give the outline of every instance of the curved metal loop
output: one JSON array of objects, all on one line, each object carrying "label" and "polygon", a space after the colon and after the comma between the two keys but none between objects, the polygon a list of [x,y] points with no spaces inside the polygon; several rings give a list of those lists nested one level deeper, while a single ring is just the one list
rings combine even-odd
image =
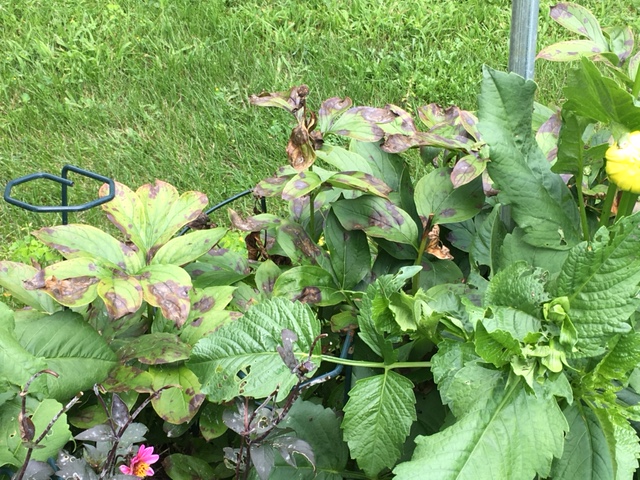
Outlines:
[{"label": "curved metal loop", "polygon": [[[4,200],[8,203],[33,212],[42,213],[54,213],[61,212],[63,215],[63,224],[67,224],[67,216],[68,212],[77,212],[86,210],[105,203],[113,199],[115,195],[115,184],[113,179],[70,165],[65,165],[62,169],[60,176],[53,175],[45,172],[39,172],[8,181],[4,191]],[[29,182],[38,179],[44,179],[53,181],[61,184],[61,205],[46,206],[33,205],[13,197],[11,195],[12,188],[17,185]],[[77,174],[109,184],[109,192],[106,196],[78,205],[68,205],[68,198],[67,191],[68,187],[73,186],[74,182],[67,178],[69,172],[73,172]]]}]

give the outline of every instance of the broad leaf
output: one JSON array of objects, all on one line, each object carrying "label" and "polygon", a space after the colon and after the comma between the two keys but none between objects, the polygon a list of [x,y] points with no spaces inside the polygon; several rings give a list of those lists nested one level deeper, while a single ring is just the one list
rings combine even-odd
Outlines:
[{"label": "broad leaf", "polygon": [[561,2],[550,8],[550,14],[551,18],[572,32],[582,35],[592,40],[603,50],[608,50],[608,43],[603,34],[598,21],[588,9],[575,3],[569,2]]},{"label": "broad leaf", "polygon": [[31,279],[38,273],[38,269],[29,265],[16,262],[6,261],[0,261],[0,286],[6,289],[19,301],[40,311],[48,313],[53,313],[57,311],[61,308],[49,295],[39,290],[27,290],[24,286],[24,282]]},{"label": "broad leaf", "polygon": [[[373,176],[383,181],[394,191],[398,191],[400,186],[402,173],[406,166],[401,156],[388,153],[382,150],[377,142],[361,142],[354,140],[350,144],[349,150],[362,156],[371,167]],[[353,170],[352,166],[346,170]]]},{"label": "broad leaf", "polygon": [[200,410],[199,422],[198,420],[200,432],[206,441],[210,441],[223,435],[229,428],[223,423],[223,414],[226,408],[230,408],[223,405],[210,403],[206,403]]},{"label": "broad leaf", "polygon": [[599,46],[596,42],[589,40],[569,40],[555,43],[544,48],[539,52],[536,58],[552,61],[564,62],[568,61],[577,60],[585,56],[594,56],[607,50]]},{"label": "broad leaf", "polygon": [[[310,352],[314,340],[320,331],[320,324],[309,308],[302,304],[276,298],[260,304],[248,310],[244,316],[233,323],[225,325],[196,344],[187,365],[198,377],[202,385],[202,390],[212,402],[228,401],[239,395],[261,398],[267,397],[279,385],[278,400],[285,398],[292,386],[296,384],[297,378],[282,361],[277,349],[281,342],[281,333],[283,329],[293,330],[299,339],[293,345],[297,358],[306,359]],[[320,363],[320,346],[318,343],[310,361],[316,365]]]},{"label": "broad leaf", "polygon": [[149,372],[153,378],[153,387],[156,391],[163,387],[172,386],[164,390],[157,396],[152,399],[152,404],[155,411],[163,420],[173,424],[181,424],[189,421],[194,417],[206,397],[200,390],[200,384],[194,373],[185,366],[158,366],[149,368]]},{"label": "broad leaf", "polygon": [[409,432],[411,425],[416,419],[415,404],[416,400],[413,391],[413,383],[403,376],[390,370],[382,374],[358,380],[350,392],[350,398],[344,408],[345,415],[342,425],[345,439],[349,445],[351,454],[368,476],[374,476],[385,468],[393,467],[402,454],[402,447]]},{"label": "broad leaf", "polygon": [[335,305],[343,301],[345,297],[340,288],[335,282],[331,273],[320,267],[307,265],[292,268],[281,274],[276,281],[274,285],[273,292],[274,296],[287,298],[289,300],[321,306]]},{"label": "broad leaf", "polygon": [[138,278],[143,290],[144,300],[153,306],[160,308],[164,317],[175,322],[178,327],[181,327],[187,319],[189,314],[190,306],[189,290],[192,288],[191,279],[188,273],[180,267],[173,265],[162,265],[154,264],[143,268],[139,273]]},{"label": "broad leaf", "polygon": [[615,334],[628,332],[631,328],[629,318],[638,306],[637,286],[640,281],[640,261],[638,254],[640,247],[640,215],[636,214],[625,218],[613,226],[610,232],[603,228],[596,233],[592,243],[583,242],[572,249],[561,271],[556,283],[555,297],[568,296],[570,304],[569,314],[578,333],[578,342],[576,346],[585,356],[600,353],[606,341]]},{"label": "broad leaf", "polygon": [[354,171],[335,173],[324,182],[335,187],[360,191],[385,198],[388,198],[388,195],[391,191],[390,187],[386,185],[383,181],[369,174],[356,171]]},{"label": "broad leaf", "polygon": [[255,274],[255,281],[256,287],[263,295],[270,296],[273,291],[274,286],[277,279],[280,275],[282,273],[280,269],[272,260],[268,259],[260,264]]},{"label": "broad leaf", "polygon": [[415,197],[415,202],[418,213],[424,224],[431,215],[433,215],[432,224],[457,223],[471,218],[479,212],[484,203],[484,196],[481,179],[478,178],[470,183],[454,188],[450,178],[451,170],[447,168],[439,168],[426,175],[416,184]]},{"label": "broad leaf", "polygon": [[133,338],[117,351],[119,357],[122,362],[128,362],[135,359],[142,363],[150,365],[154,365],[170,363],[187,360],[191,351],[191,347],[187,344],[181,341],[176,335],[169,333],[152,333]]},{"label": "broad leaf", "polygon": [[524,240],[534,246],[561,249],[574,245],[582,239],[579,229],[579,214],[574,199],[561,177],[551,172],[549,164],[535,141],[531,127],[532,121],[533,99],[536,87],[535,82],[527,81],[515,74],[508,74],[485,68],[481,94],[479,98],[479,127],[490,149],[491,160],[487,166],[488,172],[500,191],[499,197],[503,203],[511,205],[512,218],[525,232]]},{"label": "broad leaf", "polygon": [[318,188],[322,182],[321,178],[313,171],[308,170],[306,171],[300,172],[289,180],[284,187],[282,191],[282,198],[287,201],[289,201],[306,195]]},{"label": "broad leaf", "polygon": [[172,454],[163,459],[162,464],[167,474],[173,480],[209,480],[216,477],[215,472],[209,464],[202,459],[192,456],[181,454]]},{"label": "broad leaf", "polygon": [[367,238],[365,233],[357,230],[348,231],[344,229],[333,212],[331,210],[326,218],[324,228],[325,241],[331,253],[330,258],[331,264],[339,285],[343,289],[350,289],[360,282],[371,269],[371,255]]},{"label": "broad leaf", "polygon": [[136,312],[142,304],[143,298],[143,294],[142,287],[135,277],[126,277],[102,275],[98,284],[96,292],[104,302],[109,317],[115,319],[119,319],[127,314]]},{"label": "broad leaf", "polygon": [[339,171],[358,171],[370,174],[375,175],[374,169],[369,162],[358,153],[350,151],[338,146],[324,145],[321,150],[316,151],[317,157],[334,167]]},{"label": "broad leaf", "polygon": [[181,266],[193,261],[206,253],[210,250],[223,238],[227,231],[225,228],[216,228],[192,232],[172,239],[158,249],[150,264],[171,264]]},{"label": "broad leaf", "polygon": [[81,391],[89,389],[95,384],[103,381],[118,361],[102,336],[95,330],[79,315],[68,310],[49,316],[40,316],[16,321],[16,333],[19,341],[25,349],[37,357],[45,357],[49,369],[59,374],[58,378],[47,375],[46,380],[50,397],[64,401]]},{"label": "broad leaf", "polygon": [[532,267],[522,261],[511,265],[496,274],[487,288],[484,299],[484,305],[490,307],[494,305],[509,307],[520,310],[533,316],[540,315],[542,304],[551,298],[549,294],[545,292],[546,272]]},{"label": "broad leaf", "polygon": [[364,196],[353,199],[346,199],[340,200],[332,205],[333,211],[342,225],[346,230],[361,230],[373,237],[379,237],[391,241],[410,245],[417,249],[418,233],[417,226],[409,214],[386,199],[372,196]]},{"label": "broad leaf", "polygon": [[100,229],[89,225],[70,224],[53,227],[46,227],[34,232],[34,236],[47,245],[59,251],[65,258],[69,259],[81,257],[93,259],[100,263],[133,273],[142,265],[137,253],[131,248]]}]

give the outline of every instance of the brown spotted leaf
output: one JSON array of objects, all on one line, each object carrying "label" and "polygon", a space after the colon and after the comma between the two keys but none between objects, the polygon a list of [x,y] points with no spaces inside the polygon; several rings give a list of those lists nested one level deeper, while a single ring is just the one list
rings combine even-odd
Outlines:
[{"label": "brown spotted leaf", "polygon": [[135,359],[144,364],[153,365],[171,363],[181,361],[188,359],[191,351],[191,346],[179,339],[177,335],[169,333],[152,333],[136,337],[121,347],[117,353],[122,363],[125,363]]},{"label": "brown spotted leaf", "polygon": [[336,305],[344,300],[344,295],[336,284],[331,273],[323,268],[315,266],[306,265],[292,268],[281,274],[276,281],[273,290],[273,295],[277,297],[283,297],[293,301],[297,301],[313,305],[322,306]]},{"label": "brown spotted leaf", "polygon": [[189,233],[177,237],[170,240],[157,250],[151,261],[151,264],[161,264],[184,265],[195,260],[210,250],[224,237],[228,230],[225,228],[219,227],[210,229],[197,231]]},{"label": "brown spotted leaf", "polygon": [[176,326],[180,327],[184,324],[188,317],[190,309],[190,304],[189,291],[192,287],[191,279],[188,273],[181,268],[173,265],[150,265],[141,270],[137,277],[143,289],[144,300],[148,302],[152,306],[160,308],[164,317],[175,322]]},{"label": "brown spotted leaf", "polygon": [[149,372],[153,377],[153,388],[157,390],[168,385],[176,385],[164,390],[152,400],[152,405],[157,414],[166,421],[173,424],[181,424],[189,421],[194,417],[206,397],[200,390],[200,384],[195,374],[185,366],[158,366],[149,368]]},{"label": "brown spotted leaf", "polygon": [[142,304],[143,298],[143,292],[142,287],[137,279],[131,276],[109,276],[111,277],[102,276],[100,282],[97,286],[97,293],[104,302],[109,317],[113,319],[118,319],[130,313],[136,312]]},{"label": "brown spotted leaf", "polygon": [[572,40],[568,41],[564,41],[553,44],[544,48],[538,53],[537,58],[553,61],[563,62],[577,60],[584,56],[589,57],[605,52],[596,42],[589,40]]},{"label": "brown spotted leaf", "polygon": [[402,124],[402,120],[396,121],[399,118],[394,113],[387,109],[376,108],[372,107],[353,107],[342,114],[324,134],[332,133],[353,138],[357,140],[369,142],[374,142],[383,138],[385,131],[381,126],[383,124],[390,124],[395,121],[398,128]]},{"label": "brown spotted leaf", "polygon": [[243,219],[238,213],[231,209],[229,209],[229,217],[233,227],[239,230],[250,232],[256,232],[261,230],[279,225],[282,220],[275,215],[269,214],[260,214]]},{"label": "brown spotted leaf", "polygon": [[287,183],[297,172],[295,169],[291,168],[291,172],[286,174],[279,174],[262,180],[254,187],[253,192],[255,196],[268,198],[280,196],[284,187]]},{"label": "brown spotted leaf", "polygon": [[19,301],[39,311],[49,313],[53,313],[57,311],[61,308],[50,296],[39,290],[33,290],[26,287],[25,282],[31,280],[38,274],[39,270],[32,266],[16,262],[6,261],[0,261],[0,286],[8,291]]},{"label": "brown spotted leaf", "polygon": [[211,310],[192,319],[189,319],[180,333],[181,340],[193,346],[200,340],[208,335],[212,334],[225,324],[232,323],[243,316],[240,312],[225,310]]},{"label": "brown spotted leaf", "polygon": [[318,127],[321,132],[327,132],[331,130],[333,124],[338,117],[352,106],[352,101],[348,96],[343,99],[337,97],[333,97],[324,101],[321,106],[318,113]]},{"label": "brown spotted leaf", "polygon": [[133,390],[139,393],[149,393],[153,392],[152,383],[153,378],[148,372],[129,365],[120,364],[109,372],[109,377],[101,384],[107,391],[114,392],[124,392]]},{"label": "brown spotted leaf", "polygon": [[603,34],[598,21],[594,15],[586,8],[575,3],[567,2],[561,2],[550,8],[550,15],[552,19],[569,30],[573,32],[586,37],[593,41],[600,48],[604,51],[608,50],[608,44]]},{"label": "brown spotted leaf", "polygon": [[320,186],[322,181],[319,175],[312,171],[308,171],[304,172],[300,172],[289,180],[282,191],[282,198],[287,201],[295,199],[308,194]]},{"label": "brown spotted leaf", "polygon": [[469,154],[459,159],[456,163],[452,171],[450,176],[453,187],[457,188],[470,182],[476,178],[482,175],[486,168],[486,162],[473,154]]},{"label": "brown spotted leaf", "polygon": [[[147,226],[147,221],[142,202],[135,192],[125,185],[115,181],[115,197],[109,202],[103,204],[101,208],[106,212],[107,217],[125,236],[125,242],[131,242],[140,247],[145,244],[145,234]],[[109,184],[103,184],[99,191],[100,198],[106,196],[109,192]]]},{"label": "brown spotted leaf", "polygon": [[293,128],[286,148],[286,152],[291,166],[298,171],[303,171],[309,168],[315,162],[316,156],[314,147],[312,143],[308,128],[303,123]]},{"label": "brown spotted leaf", "polygon": [[335,187],[352,190],[356,190],[385,198],[387,198],[392,189],[381,180],[367,173],[356,171],[347,171],[334,174],[324,182]]},{"label": "brown spotted leaf", "polygon": [[276,107],[281,108],[295,115],[302,109],[304,109],[306,98],[309,93],[309,88],[305,85],[293,86],[288,92],[264,92],[257,95],[250,95],[250,103],[257,106],[272,107]]},{"label": "brown spotted leaf", "polygon": [[427,234],[428,241],[426,249],[426,252],[434,256],[439,259],[444,260],[450,260],[454,258],[450,253],[450,251],[447,247],[443,245],[440,239],[440,230],[439,225],[434,225],[431,229]]},{"label": "brown spotted leaf", "polygon": [[382,146],[383,151],[390,153],[400,153],[410,148],[418,146],[427,146],[452,150],[456,150],[469,151],[473,146],[474,142],[467,138],[461,136],[449,137],[430,132],[418,132],[412,135],[404,135],[396,134],[388,136]]}]

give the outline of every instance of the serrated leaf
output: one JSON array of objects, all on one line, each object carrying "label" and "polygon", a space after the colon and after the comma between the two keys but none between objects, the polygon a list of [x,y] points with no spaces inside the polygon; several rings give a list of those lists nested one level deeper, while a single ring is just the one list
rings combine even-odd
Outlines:
[{"label": "serrated leaf", "polygon": [[599,229],[591,243],[583,242],[573,248],[563,266],[556,283],[555,297],[569,297],[570,309],[569,314],[578,334],[577,348],[582,352],[578,355],[592,355],[602,351],[606,341],[615,334],[628,332],[631,328],[628,319],[638,306],[637,286],[640,281],[640,260],[638,256],[640,236],[639,229],[640,215],[636,214],[625,218],[611,227],[611,233],[604,228]]},{"label": "serrated leaf", "polygon": [[484,195],[480,178],[454,189],[451,179],[451,170],[447,168],[440,168],[434,170],[417,182],[415,193],[415,202],[418,213],[424,224],[431,215],[433,215],[432,224],[457,223],[471,218],[479,212],[484,203]]},{"label": "serrated leaf", "polygon": [[607,380],[616,380],[623,381],[627,378],[629,373],[640,364],[640,333],[636,332],[630,332],[613,339],[608,348],[608,352],[596,367],[594,373],[602,377]]},{"label": "serrated leaf", "polygon": [[523,262],[518,262],[507,267],[494,276],[486,290],[483,303],[487,306],[496,305],[515,308],[533,316],[540,315],[542,304],[552,298],[545,290],[547,276],[545,271],[534,268]]},{"label": "serrated leaf", "polygon": [[181,361],[188,359],[192,348],[187,344],[181,341],[175,334],[167,333],[151,333],[137,337],[126,343],[118,352],[118,356],[123,363],[135,359],[142,363],[150,365],[154,365],[170,363]]},{"label": "serrated leaf", "polygon": [[525,231],[524,240],[537,247],[564,249],[581,241],[579,214],[573,197],[561,177],[551,172],[549,164],[535,141],[532,130],[533,99],[536,87],[535,83],[512,73],[508,74],[485,68],[479,104],[479,127],[484,139],[490,148],[490,161],[487,166],[488,172],[500,191],[499,198],[502,203],[511,205],[513,220]]},{"label": "serrated leaf", "polygon": [[[394,471],[398,480],[423,479],[425,473],[442,480],[466,478],[493,480],[499,478],[532,478],[537,474],[543,477],[548,476],[553,458],[561,455],[565,431],[569,428],[554,398],[539,392],[528,394],[522,380],[516,380],[507,385],[502,381],[489,385],[471,387],[475,393],[458,392],[457,396],[469,397],[468,408],[453,425],[434,435],[416,437],[416,448],[411,460],[397,466]],[[464,389],[464,384],[458,383],[455,390]]]},{"label": "serrated leaf", "polygon": [[16,333],[19,341],[33,356],[45,358],[48,368],[59,374],[58,378],[47,375],[46,380],[50,397],[64,402],[80,391],[90,389],[94,384],[102,382],[117,362],[116,356],[101,335],[95,330],[78,314],[67,310],[50,316],[39,316],[16,322]]},{"label": "serrated leaf", "polygon": [[386,199],[372,196],[362,196],[357,198],[340,200],[331,206],[343,227],[347,230],[361,230],[373,237],[379,237],[394,242],[410,245],[417,249],[418,229],[416,224],[409,214]]},{"label": "serrated leaf", "polygon": [[24,287],[24,282],[31,279],[38,273],[38,269],[28,265],[16,262],[8,261],[0,261],[0,286],[9,291],[19,301],[40,311],[48,313],[53,313],[61,309],[61,308],[50,296],[43,292],[38,290],[29,290]]},{"label": "serrated leaf", "polygon": [[224,236],[228,230],[224,228],[215,228],[192,232],[172,239],[157,250],[150,263],[153,264],[169,264],[181,266],[193,261],[203,255],[216,245]]},{"label": "serrated leaf", "polygon": [[152,405],[156,413],[164,420],[173,424],[180,424],[191,421],[206,397],[200,390],[200,384],[194,373],[185,366],[155,366],[148,369],[153,378],[153,387],[156,391],[165,386],[175,385],[165,389],[152,399]]},{"label": "serrated leaf", "polygon": [[416,400],[413,391],[413,384],[405,377],[393,371],[387,371],[383,374],[358,380],[350,392],[350,398],[344,408],[345,415],[342,425],[345,439],[349,445],[352,457],[356,459],[360,468],[369,476],[374,476],[385,468],[393,467],[402,453],[402,447],[409,432],[411,425],[416,419],[415,404]]},{"label": "serrated leaf", "polygon": [[484,360],[499,368],[510,363],[513,357],[521,353],[520,342],[507,331],[497,329],[489,332],[480,321],[476,326],[476,333],[475,337],[476,351]]},{"label": "serrated leaf", "polygon": [[273,290],[273,295],[277,297],[282,297],[292,301],[297,301],[322,306],[335,305],[343,301],[345,297],[340,288],[336,285],[333,277],[331,273],[320,267],[308,265],[292,268],[281,274],[275,282]]},{"label": "serrated leaf", "polygon": [[362,280],[371,269],[371,255],[367,238],[365,233],[357,230],[348,231],[343,228],[334,213],[330,211],[325,219],[324,230],[325,240],[331,254],[330,261],[339,286],[343,289],[351,289]]},{"label": "serrated leaf", "polygon": [[89,225],[70,224],[53,227],[46,227],[34,232],[34,236],[47,245],[57,250],[67,259],[80,258],[87,258],[94,259],[100,263],[127,271],[134,272],[140,267],[141,263],[137,253],[131,248],[100,229]]},{"label": "serrated leaf", "polygon": [[[194,348],[187,365],[198,377],[202,384],[202,390],[212,402],[224,402],[241,395],[264,399],[279,385],[278,401],[285,398],[292,386],[296,384],[297,378],[282,361],[276,347],[281,344],[281,333],[284,328],[294,331],[298,337],[298,341],[293,345],[297,357],[307,359],[314,340],[320,331],[319,322],[308,307],[300,303],[295,303],[275,297],[250,309],[242,318],[231,324],[224,325],[214,333],[199,341]],[[316,365],[320,365],[320,345],[318,344],[310,360]],[[242,378],[237,375],[242,372]]]}]

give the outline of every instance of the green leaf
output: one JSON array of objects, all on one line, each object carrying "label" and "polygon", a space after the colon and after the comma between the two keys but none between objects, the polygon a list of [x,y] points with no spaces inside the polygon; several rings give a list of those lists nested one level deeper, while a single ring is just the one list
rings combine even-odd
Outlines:
[{"label": "green leaf", "polygon": [[[17,398],[4,404],[0,410],[0,464],[7,462],[17,467],[21,466],[27,453],[27,448],[23,446],[19,431],[18,416],[21,410],[21,400]],[[51,457],[56,457],[58,453],[71,438],[71,434],[68,427],[66,414],[62,414],[53,425],[53,427],[40,444],[43,448],[34,449],[31,459],[38,461],[46,461]],[[52,399],[46,399],[40,402],[27,395],[26,400],[26,410],[34,424],[36,437],[40,435],[53,419],[62,409],[63,405]],[[16,459],[20,463],[14,463]]]},{"label": "green leaf", "polygon": [[169,264],[181,266],[193,261],[197,259],[213,248],[227,233],[227,229],[223,228],[215,228],[192,232],[172,239],[162,246],[158,250],[151,260],[150,264]]},{"label": "green leaf", "polygon": [[154,365],[170,363],[181,361],[188,359],[192,348],[187,344],[181,341],[175,334],[167,333],[152,333],[139,336],[129,341],[122,347],[118,351],[118,356],[123,363],[135,359],[142,363],[150,365]]},{"label": "green leaf", "polygon": [[189,421],[194,417],[205,398],[204,394],[200,390],[200,384],[195,374],[185,366],[157,366],[148,368],[153,378],[153,389],[157,391],[161,388],[172,385],[164,390],[157,396],[152,399],[152,405],[156,413],[164,420],[173,424],[181,424]]},{"label": "green leaf", "polygon": [[609,350],[602,360],[597,365],[594,373],[602,377],[607,381],[614,380],[625,381],[632,370],[640,364],[640,332],[632,332],[619,336],[613,339],[609,346]]},{"label": "green leaf", "polygon": [[592,40],[601,48],[606,52],[608,49],[608,44],[602,32],[599,22],[588,9],[577,4],[569,2],[562,2],[551,7],[550,14],[551,18],[564,27],[573,32],[586,37]]},{"label": "green leaf", "polygon": [[527,81],[515,74],[508,74],[485,68],[479,104],[479,127],[485,140],[490,148],[490,161],[487,166],[489,174],[500,191],[499,198],[502,203],[511,205],[512,218],[525,232],[524,241],[538,247],[564,249],[581,241],[579,214],[574,199],[561,177],[551,172],[549,163],[537,145],[531,129],[533,102],[536,86],[533,81]]},{"label": "green leaf", "polygon": [[598,415],[590,408],[577,402],[565,408],[564,413],[569,425],[569,431],[566,437],[564,451],[562,457],[554,461],[551,473],[551,477],[558,480],[583,480],[612,479],[617,478],[615,474],[615,458],[611,458],[615,449],[611,423],[605,414]]},{"label": "green leaf", "polygon": [[18,341],[14,332],[15,324],[13,311],[3,303],[0,303],[0,379],[6,379],[11,383],[18,386],[23,387],[32,375],[39,371],[47,368],[45,360],[41,358],[37,358],[22,347]]},{"label": "green leaf", "polygon": [[208,403],[200,409],[200,414],[198,423],[200,431],[204,439],[208,442],[223,435],[229,428],[223,423],[223,413],[228,407],[218,404]]},{"label": "green leaf", "polygon": [[569,253],[569,250],[560,250],[549,248],[536,247],[525,242],[524,238],[526,234],[523,229],[516,227],[511,234],[503,235],[506,231],[502,222],[498,220],[493,226],[498,228],[502,232],[493,232],[504,238],[502,243],[496,242],[496,237],[492,235],[491,254],[493,271],[496,272],[508,267],[511,264],[524,261],[533,267],[549,272],[550,276],[556,275],[560,270]]},{"label": "green leaf", "polygon": [[[142,246],[147,251],[164,244],[177,232],[183,227],[198,217],[208,202],[207,197],[203,193],[192,191],[186,192],[179,196],[175,187],[157,179],[154,184],[147,184],[140,187],[135,193],[142,203],[146,216],[146,227],[143,238],[144,242]],[[102,206],[106,211],[109,207],[110,202]]]},{"label": "green leaf", "polygon": [[577,174],[583,171],[584,165],[584,144],[582,137],[590,121],[583,117],[577,116],[569,110],[564,109],[562,112],[562,125],[560,131],[558,142],[557,159],[556,163],[552,166],[552,171],[556,173],[566,173]]},{"label": "green leaf", "polygon": [[402,447],[409,433],[411,425],[416,419],[415,404],[416,400],[413,391],[413,384],[405,377],[388,369],[384,374],[358,380],[350,392],[350,398],[344,408],[345,415],[342,425],[345,439],[349,444],[351,455],[368,476],[374,476],[385,468],[392,468],[402,453]]},{"label": "green leaf", "polygon": [[552,61],[564,62],[578,60],[582,57],[590,57],[605,52],[596,42],[589,40],[569,40],[555,43],[544,48],[537,54],[536,58]]},{"label": "green leaf", "polygon": [[103,300],[109,316],[114,319],[119,319],[127,314],[136,312],[142,304],[143,298],[143,294],[142,287],[135,277],[129,277],[111,276],[101,275],[96,291],[99,296]]},{"label": "green leaf", "polygon": [[496,305],[515,308],[533,316],[540,315],[542,304],[550,300],[550,295],[544,290],[548,275],[544,271],[534,268],[523,262],[518,262],[507,267],[494,276],[485,293],[484,305],[489,306]]},{"label": "green leaf", "polygon": [[335,174],[328,178],[325,182],[331,186],[344,189],[360,191],[384,198],[388,198],[388,196],[391,191],[390,187],[381,180],[367,173],[356,171],[346,171]]},{"label": "green leaf", "polygon": [[[278,402],[286,397],[292,387],[297,382],[297,378],[283,362],[276,348],[282,344],[281,331],[288,328],[297,334],[298,340],[292,344],[298,359],[307,358],[314,340],[320,332],[319,322],[307,306],[298,302],[294,303],[280,298],[276,298],[257,305],[249,310],[243,317],[232,323],[224,325],[215,332],[199,341],[195,346],[187,365],[198,377],[202,385],[202,390],[212,402],[228,401],[239,395],[265,399],[279,385]],[[318,343],[311,359],[316,366],[320,363],[320,346]],[[238,375],[239,371],[243,373],[242,379]]]},{"label": "green leaf", "polygon": [[384,135],[385,131],[393,131],[393,133],[401,133],[402,119],[389,110],[385,109],[370,107],[353,107],[345,112],[332,122],[328,129],[323,134],[333,133],[339,135],[348,136],[357,140],[365,142],[374,142],[380,140]]},{"label": "green leaf", "polygon": [[240,312],[225,310],[213,310],[213,309],[191,319],[185,324],[183,329],[180,333],[180,339],[190,345],[194,345],[201,339],[217,330],[223,325],[230,323],[242,316]]},{"label": "green leaf", "polygon": [[141,266],[141,260],[137,253],[131,248],[100,229],[89,225],[70,224],[53,227],[46,227],[34,232],[34,236],[47,245],[57,250],[67,259],[82,258],[93,259],[100,263],[132,273],[136,272]]},{"label": "green leaf", "polygon": [[351,289],[362,280],[371,269],[371,255],[367,238],[365,233],[357,230],[348,231],[343,228],[334,213],[330,211],[325,219],[324,230],[325,240],[330,253],[331,264],[339,285],[343,289]]},{"label": "green leaf", "polygon": [[290,201],[308,194],[313,191],[321,185],[322,181],[319,175],[312,171],[306,170],[308,171],[299,172],[286,183],[282,192],[282,198],[287,201]]},{"label": "green leaf", "polygon": [[224,249],[213,249],[198,259],[199,260],[185,266],[185,270],[193,277],[193,283],[196,288],[203,288],[213,286],[221,286],[230,285],[239,281],[249,276],[251,272],[246,255]]},{"label": "green leaf", "polygon": [[180,454],[172,454],[165,458],[162,463],[167,475],[173,480],[209,480],[216,477],[215,473],[211,466],[202,459],[192,456]]},{"label": "green leaf", "polygon": [[272,294],[275,283],[277,279],[282,273],[279,267],[271,260],[267,259],[266,261],[262,262],[256,271],[255,278],[256,287],[263,295],[269,296]]},{"label": "green leaf", "polygon": [[320,267],[307,265],[295,267],[288,270],[279,276],[275,283],[273,291],[273,295],[277,297],[283,297],[289,300],[312,304],[319,306],[323,306],[336,305],[344,300],[344,295],[340,289],[335,283],[334,279],[331,273]]},{"label": "green leaf", "polygon": [[625,218],[611,227],[611,233],[605,227],[597,231],[591,243],[584,242],[576,246],[571,250],[556,282],[554,297],[568,296],[570,304],[569,314],[578,334],[578,342],[576,346],[584,355],[589,356],[603,351],[604,345],[609,338],[618,333],[627,333],[631,328],[628,319],[638,306],[637,286],[640,281],[640,259],[638,255],[640,247],[640,215],[636,214]]},{"label": "green leaf", "polygon": [[447,168],[437,168],[416,183],[414,198],[418,213],[424,224],[433,213],[433,224],[457,223],[471,218],[479,212],[484,203],[484,196],[481,179],[479,178],[457,188],[454,187],[451,181],[451,170]]},{"label": "green leaf", "polygon": [[297,480],[340,480],[344,477],[340,474],[345,468],[349,457],[349,452],[346,444],[343,440],[340,428],[340,420],[332,409],[307,401],[297,400],[285,418],[279,425],[284,428],[293,430],[297,438],[310,444],[316,460],[315,470],[308,462],[298,464],[295,468],[290,465],[280,458],[276,458],[274,468],[270,474],[269,480],[289,480],[293,478]]},{"label": "green leaf", "polygon": [[475,337],[476,351],[483,359],[497,367],[500,368],[510,363],[513,357],[521,353],[520,342],[507,331],[501,330],[487,331],[482,322],[478,322],[476,326],[476,333]]},{"label": "green leaf", "polygon": [[332,205],[333,211],[342,225],[346,230],[361,230],[373,237],[379,237],[394,242],[410,245],[417,249],[418,233],[417,226],[409,214],[386,199],[372,196],[362,196],[357,198],[340,200]]},{"label": "green leaf", "polygon": [[579,115],[605,123],[615,122],[625,127],[630,131],[640,130],[640,107],[636,106],[632,95],[623,88],[614,80],[603,76],[596,65],[587,58],[583,58],[579,68],[570,72],[564,92],[567,100],[563,107],[572,111]]},{"label": "green leaf", "polygon": [[44,357],[49,368],[59,374],[58,378],[47,375],[46,380],[50,397],[62,401],[67,400],[79,392],[92,388],[94,384],[102,382],[117,363],[117,358],[101,335],[88,324],[80,315],[67,310],[48,316],[38,316],[16,321],[16,334],[21,345],[35,357]]},{"label": "green leaf", "polygon": [[52,314],[62,308],[49,295],[39,290],[27,290],[24,286],[24,282],[31,279],[38,273],[38,269],[28,265],[16,262],[8,261],[0,261],[0,286],[6,289],[19,301],[37,310]]},{"label": "green leaf", "polygon": [[[553,457],[562,455],[564,434],[567,429],[566,421],[552,396],[541,393],[529,394],[522,380],[514,380],[506,386],[503,378],[488,384],[471,372],[466,376],[462,368],[449,388],[451,397],[465,400],[459,403],[458,420],[453,425],[434,435],[417,437],[416,448],[411,461],[399,464],[394,471],[398,479],[423,479],[426,471],[435,478],[446,479],[472,478],[480,480],[493,480],[499,478],[532,478],[537,474],[543,477],[548,476]],[[470,367],[475,371],[481,367]]]},{"label": "green leaf", "polygon": [[154,307],[160,308],[164,317],[175,322],[176,326],[181,327],[188,318],[190,307],[189,291],[192,287],[190,275],[183,269],[174,265],[163,265],[153,264],[140,270],[138,278],[143,290],[144,300]]},{"label": "green leaf", "polygon": [[[406,165],[402,158],[399,155],[391,154],[382,150],[377,142],[360,142],[353,139],[350,144],[349,150],[363,157],[371,167],[373,176],[383,181],[394,191],[400,190],[401,178]],[[353,166],[346,169],[353,170]]]},{"label": "green leaf", "polygon": [[358,153],[350,151],[338,146],[333,146],[326,144],[321,149],[316,151],[317,157],[340,171],[358,171],[370,174],[375,176],[374,170],[370,163],[362,156]]}]

